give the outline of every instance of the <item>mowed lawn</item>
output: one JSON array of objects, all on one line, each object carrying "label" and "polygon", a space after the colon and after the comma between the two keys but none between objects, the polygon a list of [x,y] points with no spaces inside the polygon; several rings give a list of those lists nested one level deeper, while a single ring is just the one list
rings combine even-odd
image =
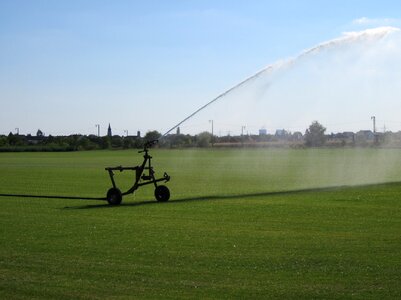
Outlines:
[{"label": "mowed lawn", "polygon": [[[152,186],[142,188],[133,195],[125,196],[121,206],[111,207],[101,201],[6,197],[0,197],[0,299],[38,298],[59,299],[129,298],[136,299],[222,298],[337,299],[399,299],[401,295],[401,150],[353,149],[276,150],[272,149],[224,150],[152,150],[156,175],[161,176],[166,170],[172,178],[168,184],[172,197],[169,203],[155,203]],[[63,153],[0,153],[0,194],[12,194],[102,197],[111,185],[104,166],[135,165],[141,162],[141,155],[131,150]],[[122,189],[129,188],[134,176],[128,171],[116,174],[116,181]]]}]

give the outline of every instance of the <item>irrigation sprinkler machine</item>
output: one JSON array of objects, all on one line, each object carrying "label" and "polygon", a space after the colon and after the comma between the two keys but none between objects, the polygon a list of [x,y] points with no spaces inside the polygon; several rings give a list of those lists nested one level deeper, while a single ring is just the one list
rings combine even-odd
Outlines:
[{"label": "irrigation sprinkler machine", "polygon": [[[165,202],[169,200],[170,196],[170,192],[167,186],[158,184],[161,182],[167,182],[170,180],[170,176],[165,171],[163,177],[159,178],[155,178],[155,172],[151,164],[152,156],[149,155],[149,149],[156,144],[159,140],[153,140],[145,143],[143,151],[142,150],[137,153],[144,153],[143,157],[143,161],[141,165],[130,167],[117,166],[115,167],[106,167],[105,169],[109,174],[111,180],[112,186],[108,191],[106,197],[107,202],[111,205],[118,205],[121,203],[123,196],[134,193],[138,188],[146,185],[153,184],[155,188],[154,195],[158,202]],[[114,172],[118,171],[122,172],[126,170],[133,171],[135,176],[133,186],[125,192],[123,192],[118,188],[114,179]]]}]

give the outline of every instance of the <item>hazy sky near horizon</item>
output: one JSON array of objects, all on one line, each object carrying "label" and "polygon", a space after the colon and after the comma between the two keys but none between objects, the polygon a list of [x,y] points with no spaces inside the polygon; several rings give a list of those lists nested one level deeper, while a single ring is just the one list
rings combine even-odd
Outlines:
[{"label": "hazy sky near horizon", "polygon": [[[98,0],[42,1],[2,0],[0,6],[0,134],[7,134],[17,128],[24,134],[35,134],[38,128],[47,134],[97,133],[96,124],[100,124],[102,134],[106,133],[107,125],[111,123],[114,133],[123,135],[125,129],[134,135],[138,129],[143,133],[149,130],[157,130],[163,133],[200,107],[232,86],[266,66],[280,60],[295,56],[320,43],[341,36],[343,32],[356,31],[382,26],[401,27],[401,1],[362,1],[358,0],[338,1],[218,1],[104,1]],[[180,131],[192,133],[210,129],[209,119],[215,119],[215,131],[238,133],[243,125],[252,133],[256,133],[258,128],[266,127],[269,131],[294,126],[291,122],[293,115],[284,113],[291,109],[291,100],[298,95],[285,92],[307,74],[316,81],[312,84],[321,91],[328,83],[318,80],[321,76],[309,65],[304,73],[299,67],[286,84],[279,85],[271,93],[284,104],[281,122],[270,123],[268,113],[265,122],[258,120],[252,126],[247,119],[235,116],[234,120],[224,120],[224,115],[233,113],[229,100],[220,110],[221,114],[204,112],[191,122],[183,124]],[[391,84],[400,80],[400,73],[393,70],[395,65],[401,66],[401,60],[391,67],[391,61],[380,61],[369,68],[383,78],[380,89],[386,84],[393,98],[401,97],[399,85]],[[348,126],[327,126],[329,130],[360,130],[370,126],[370,114],[377,113],[367,111],[365,115],[351,116],[343,122]],[[401,130],[401,120],[383,110],[377,119],[391,130]],[[326,105],[316,103],[316,116],[298,123],[292,130],[303,130],[314,120],[325,114]],[[324,73],[333,83],[341,72],[335,54],[329,57],[337,72],[330,73],[331,67],[325,69]],[[372,88],[366,78],[358,88],[369,86],[364,94],[372,94]],[[377,57],[371,54],[359,61],[359,66]],[[390,54],[397,58],[398,48],[392,45]],[[340,96],[349,95],[353,91],[348,86]],[[245,101],[244,105],[252,112],[253,106]],[[345,86],[340,84],[326,89],[338,89]],[[310,92],[311,97],[323,95]],[[337,114],[340,124],[342,116]]]}]

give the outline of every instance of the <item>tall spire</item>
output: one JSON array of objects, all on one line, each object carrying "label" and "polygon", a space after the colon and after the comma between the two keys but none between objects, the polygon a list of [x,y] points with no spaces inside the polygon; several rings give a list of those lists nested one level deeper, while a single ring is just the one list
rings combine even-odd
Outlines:
[{"label": "tall spire", "polygon": [[111,137],[112,136],[112,132],[111,127],[109,122],[109,124],[107,134],[108,137]]}]

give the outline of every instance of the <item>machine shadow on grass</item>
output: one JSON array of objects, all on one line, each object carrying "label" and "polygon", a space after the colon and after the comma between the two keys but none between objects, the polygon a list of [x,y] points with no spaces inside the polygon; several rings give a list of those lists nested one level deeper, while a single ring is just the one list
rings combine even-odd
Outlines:
[{"label": "machine shadow on grass", "polygon": [[239,199],[261,197],[270,197],[282,195],[292,195],[311,192],[325,192],[364,187],[401,186],[401,181],[395,181],[393,182],[364,184],[358,185],[347,185],[324,187],[299,189],[284,191],[275,191],[229,195],[210,195],[180,198],[167,202],[159,202],[151,200],[123,203],[117,206],[108,205],[104,198],[88,197],[53,196],[18,194],[0,194],[0,197],[32,198],[53,199],[85,200],[86,201],[95,200],[97,201],[102,200],[105,202],[101,204],[89,204],[77,206],[66,206],[61,209],[87,209],[106,208],[115,209],[127,207],[134,207],[146,205],[172,205],[187,202],[214,201],[218,201],[232,199]]},{"label": "machine shadow on grass", "polygon": [[311,192],[324,192],[337,191],[345,189],[350,189],[364,187],[373,187],[396,186],[401,186],[401,181],[394,181],[396,182],[376,183],[356,185],[346,185],[325,187],[313,188],[299,189],[284,191],[274,191],[254,193],[249,193],[233,195],[209,195],[193,197],[187,197],[175,199],[173,201],[165,202],[156,202],[151,200],[147,201],[142,201],[123,203],[118,206],[111,206],[106,204],[101,204],[77,206],[65,207],[62,209],[85,209],[108,208],[114,209],[119,208],[130,207],[134,207],[146,205],[171,205],[189,202],[213,201],[217,201],[233,199],[242,199],[260,197],[271,197],[283,195],[293,195]]}]

